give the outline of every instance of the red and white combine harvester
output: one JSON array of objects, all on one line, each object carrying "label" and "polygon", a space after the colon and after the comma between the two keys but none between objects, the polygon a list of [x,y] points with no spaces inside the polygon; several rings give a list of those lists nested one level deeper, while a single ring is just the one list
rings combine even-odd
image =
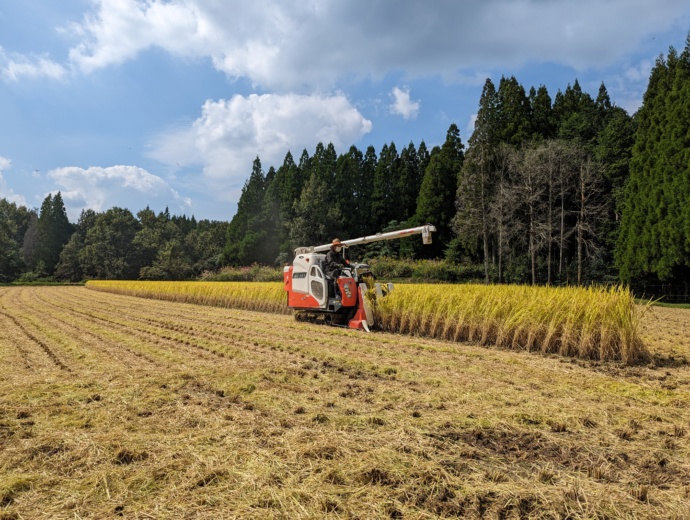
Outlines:
[{"label": "red and white combine harvester", "polygon": [[[293,265],[284,267],[284,287],[287,292],[288,307],[295,310],[295,318],[302,321],[315,321],[322,320],[329,324],[369,331],[374,325],[374,316],[372,306],[367,296],[368,288],[375,289],[376,298],[393,290],[393,284],[387,284],[386,289],[374,281],[374,277],[368,264],[354,263],[344,265],[338,278],[333,280],[325,274],[325,257],[332,244],[325,244],[318,246],[296,248]],[[400,239],[421,233],[424,244],[432,244],[432,232],[436,231],[434,225],[428,225],[342,241],[343,251],[349,246],[360,245],[387,240]],[[336,297],[335,283],[340,291]]]}]

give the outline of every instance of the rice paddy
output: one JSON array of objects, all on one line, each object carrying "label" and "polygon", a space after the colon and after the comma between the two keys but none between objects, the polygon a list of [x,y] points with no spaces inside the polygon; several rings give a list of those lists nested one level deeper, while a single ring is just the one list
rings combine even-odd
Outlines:
[{"label": "rice paddy", "polygon": [[[647,361],[648,352],[638,333],[640,317],[643,311],[635,302],[630,290],[620,287],[557,288],[547,287],[515,286],[400,284],[389,296],[377,300],[377,324],[385,331],[476,343],[493,346],[596,360],[613,360],[631,363]],[[286,302],[286,294],[281,283],[225,282],[174,282],[90,281],[87,286],[92,289],[174,301],[289,314]]]},{"label": "rice paddy", "polygon": [[594,361],[549,354],[538,356],[407,334],[367,333],[294,321],[291,316],[128,296],[74,287],[2,287],[0,297],[0,519],[148,518],[193,519],[269,518],[623,518],[682,519],[690,516],[690,310],[651,308],[640,319],[638,334],[650,351],[646,364]]},{"label": "rice paddy", "polygon": [[93,280],[88,282],[87,286],[91,289],[108,292],[187,303],[191,303],[265,312],[280,313],[286,314],[290,312],[286,304],[286,298],[282,283],[270,282],[205,282],[201,281],[187,282],[134,281]]},{"label": "rice paddy", "polygon": [[400,285],[387,297],[377,301],[379,322],[384,330],[461,341],[466,341],[518,350],[534,351],[597,360],[621,360],[629,363],[647,360],[648,352],[639,336],[640,309],[629,290],[619,287],[558,288],[525,286],[447,285],[421,285]]}]

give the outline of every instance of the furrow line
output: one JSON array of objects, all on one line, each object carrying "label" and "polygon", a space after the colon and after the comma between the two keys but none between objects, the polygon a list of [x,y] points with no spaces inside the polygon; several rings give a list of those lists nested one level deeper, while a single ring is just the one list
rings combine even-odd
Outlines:
[{"label": "furrow line", "polygon": [[[342,345],[333,344],[333,337],[329,330],[321,330],[319,326],[314,327],[318,333],[317,337],[305,337],[303,328],[293,327],[293,333],[286,336],[282,328],[277,329],[271,320],[261,320],[260,317],[274,317],[261,312],[258,318],[239,320],[233,319],[234,325],[230,325],[225,321],[218,320],[219,313],[227,310],[215,310],[213,318],[207,318],[204,322],[214,328],[210,330],[199,325],[199,314],[195,305],[192,313],[186,312],[183,316],[178,312],[170,313],[171,304],[151,299],[146,306],[146,316],[129,306],[118,307],[118,315],[134,321],[185,334],[192,334],[195,338],[204,337],[215,342],[220,338],[232,340],[245,356],[249,356],[253,365],[256,365],[256,357],[276,356],[276,352],[298,364],[299,360],[309,357],[318,362],[318,368],[329,372],[338,379],[358,379],[369,376],[389,379],[392,385],[394,380],[379,373],[376,369],[362,365],[354,366],[347,362],[347,356],[342,356]],[[315,349],[304,346],[305,340],[319,347]],[[331,341],[330,350],[323,348],[326,340]],[[246,325],[241,323],[237,326],[236,321],[246,321]],[[183,327],[180,322],[192,323]],[[185,305],[185,311],[191,310]],[[399,384],[406,385],[407,381]]]},{"label": "furrow line", "polygon": [[56,366],[65,371],[71,373],[72,371],[53,351],[45,342],[38,338],[30,332],[28,330],[17,318],[1,310],[0,314],[4,316],[14,323],[22,332],[25,335],[32,341],[40,347]]},{"label": "furrow line", "polygon": [[[100,315],[84,311],[72,310],[77,314],[83,315],[93,320],[97,320],[126,331],[131,332],[135,331],[141,335],[152,339],[155,341],[147,341],[148,346],[158,343],[161,339],[179,347],[165,350],[166,354],[175,353],[180,354],[186,351],[191,355],[186,357],[195,358],[190,354],[194,352],[197,358],[203,356],[207,361],[216,360],[225,356],[223,355],[198,345],[192,343],[192,337],[187,341],[167,335],[162,335],[150,330],[139,327],[135,327],[130,323],[115,320],[106,315]],[[118,311],[118,316],[122,316],[123,313]],[[138,321],[141,319],[133,318],[134,320]],[[117,308],[120,311],[123,309]]]},{"label": "furrow line", "polygon": [[[240,334],[233,333],[229,334],[221,332],[212,333],[198,326],[196,314],[190,318],[189,312],[184,315],[166,313],[168,320],[160,319],[164,304],[166,309],[173,305],[187,305],[160,301],[161,307],[154,307],[155,317],[150,317],[152,310],[151,305],[146,306],[146,315],[142,316],[142,312],[137,309],[132,309],[125,306],[119,307],[117,315],[132,321],[145,324],[155,329],[165,330],[182,334],[190,339],[184,340],[170,336],[163,336],[154,332],[155,336],[175,341],[189,348],[194,348],[221,358],[228,356],[227,350],[230,346],[239,355],[248,353],[255,342],[247,339],[248,336],[253,336],[252,331],[247,331]],[[223,352],[191,342],[201,337],[206,339],[222,348]],[[179,320],[193,323],[197,326],[183,327],[179,326]],[[100,315],[101,319],[107,320],[112,323],[122,323]],[[228,338],[235,343],[230,345],[228,341]],[[159,302],[156,300],[149,300],[149,302]],[[144,329],[136,329],[148,332]],[[86,313],[89,317],[93,315]]]},{"label": "furrow line", "polygon": [[[105,327],[106,336],[116,334],[118,338],[124,338],[123,341],[131,343],[133,338],[140,340],[142,344],[151,347],[159,342],[160,339],[164,339],[148,331],[136,328],[123,324],[111,319],[102,317],[96,314],[53,303],[55,307],[66,309],[76,315],[86,317],[90,323],[103,323]],[[166,366],[170,366],[169,356],[170,350],[166,349],[159,352],[157,349],[152,349],[157,353],[159,358],[163,358],[165,361],[157,359],[141,351],[124,347],[137,357],[145,360],[149,363],[157,367]],[[126,333],[121,335],[113,330],[115,328]],[[150,336],[154,336],[154,341],[150,341]]]},{"label": "furrow line", "polygon": [[[171,304],[160,300],[129,297],[125,295],[115,295],[119,301],[126,302],[119,315],[135,315],[132,319],[142,320],[141,315],[148,316],[144,320],[151,324],[198,337],[220,337],[230,339],[246,354],[252,350],[265,355],[275,356],[277,351],[285,353],[287,359],[310,358],[315,361],[319,359],[327,366],[334,366],[339,371],[359,378],[366,372],[380,378],[404,357],[407,364],[411,363],[412,372],[407,379],[416,378],[414,367],[420,363],[428,365],[418,345],[420,338],[380,333],[370,335],[331,327],[298,323],[288,317],[270,314],[185,304]],[[458,350],[459,345],[444,341],[427,339],[423,342],[427,348],[438,351],[434,355],[440,355],[446,360],[441,366],[453,366],[466,362],[466,355]],[[440,370],[438,363],[425,367],[435,371]],[[186,330],[180,331],[180,323],[190,324]],[[107,293],[98,293],[99,299],[108,298]],[[356,352],[352,351],[350,345],[354,341],[357,345]],[[365,362],[352,365],[352,358]],[[184,312],[177,311],[179,305],[183,306]],[[251,340],[260,337],[261,341]],[[229,317],[221,319],[225,314]],[[276,321],[280,322],[276,328]]]},{"label": "furrow line", "polygon": [[[7,343],[11,344],[19,353],[19,356],[23,365],[25,369],[29,371],[34,370],[29,360],[29,355],[27,351],[21,346],[19,342],[12,341],[8,338]],[[3,324],[3,330],[6,331],[7,327]],[[0,316],[4,316],[1,310],[0,312]]]},{"label": "furrow line", "polygon": [[[172,305],[156,300],[150,300],[132,306],[123,307],[123,312],[131,319],[183,333],[214,339],[220,337],[234,341],[236,347],[240,347],[246,356],[252,351],[265,355],[275,356],[277,350],[289,359],[299,362],[299,358],[309,357],[314,361],[320,360],[324,367],[330,368],[351,378],[363,377],[367,372],[375,377],[385,377],[382,371],[391,369],[388,365],[401,353],[399,349],[382,348],[377,342],[382,334],[378,334],[373,339],[359,333],[334,329],[316,325],[298,324],[288,318],[283,320],[281,316],[242,311],[240,316],[235,315],[228,319],[219,319],[220,314],[236,313],[228,309],[213,309],[210,313],[208,307],[184,305],[185,314],[170,311]],[[360,340],[366,339],[371,360],[367,363],[353,365],[347,352],[349,342],[353,340],[355,335],[359,345]],[[155,310],[154,316],[142,318],[138,307],[146,308],[148,316]],[[409,347],[406,354],[418,357],[419,352],[416,347]],[[276,330],[275,319],[281,319],[280,328]],[[412,338],[403,338],[409,341],[418,341]],[[387,341],[394,344],[395,337]],[[362,349],[358,348],[357,353],[361,355]]]},{"label": "furrow line", "polygon": [[[81,320],[79,325],[75,325],[69,317],[76,317],[74,311],[70,314],[57,312],[53,312],[44,317],[61,327],[70,329],[74,335],[83,335],[92,339],[82,345],[87,350],[91,350],[101,356],[121,364],[130,369],[144,361],[150,366],[159,367],[160,365],[149,359],[144,355],[108,337],[109,330],[96,326],[96,333],[86,327],[96,325],[92,322]],[[51,311],[60,310],[70,312],[71,309],[57,305],[52,301],[45,300],[36,292],[35,298],[47,306]],[[27,302],[26,306],[34,310],[38,310]]]}]

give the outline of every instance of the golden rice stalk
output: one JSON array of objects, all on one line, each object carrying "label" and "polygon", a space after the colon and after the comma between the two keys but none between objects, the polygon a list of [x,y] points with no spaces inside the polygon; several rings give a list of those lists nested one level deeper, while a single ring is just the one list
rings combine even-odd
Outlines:
[{"label": "golden rice stalk", "polygon": [[[575,287],[563,288],[499,285],[471,285],[401,284],[389,295],[376,301],[377,326],[386,331],[447,339],[453,341],[467,341],[507,348],[599,360],[614,360],[630,363],[647,359],[649,355],[638,334],[640,314],[630,291],[622,287]],[[269,282],[161,282],[135,281],[89,281],[86,286],[92,289],[158,299],[287,314],[286,294],[281,283]]]},{"label": "golden rice stalk", "polygon": [[87,288],[101,291],[142,297],[168,300],[178,302],[191,303],[266,312],[287,314],[289,310],[286,304],[286,295],[282,283],[270,282],[204,282],[200,281],[186,282],[146,281],[115,281],[93,280],[86,283]]},{"label": "golden rice stalk", "polygon": [[391,295],[377,301],[377,323],[383,330],[500,346],[506,348],[557,354],[597,360],[615,360],[629,363],[647,359],[648,353],[638,334],[640,314],[631,292],[624,287],[571,287],[565,288],[495,285],[398,285]]}]

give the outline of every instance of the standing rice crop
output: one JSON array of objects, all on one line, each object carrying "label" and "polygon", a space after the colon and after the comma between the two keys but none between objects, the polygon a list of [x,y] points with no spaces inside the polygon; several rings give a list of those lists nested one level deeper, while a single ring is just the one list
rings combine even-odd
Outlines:
[{"label": "standing rice crop", "polygon": [[181,302],[285,314],[289,312],[286,303],[286,298],[282,283],[276,282],[204,282],[200,281],[184,282],[150,281],[113,281],[93,280],[86,283],[88,288],[100,291]]},{"label": "standing rice crop", "polygon": [[436,285],[416,284],[397,286],[395,291],[377,302],[377,323],[383,330],[490,345],[599,360],[616,360],[632,362],[647,359],[648,353],[638,334],[640,314],[630,290],[622,287],[575,287],[563,288],[497,285]]},{"label": "standing rice crop", "polygon": [[[453,341],[466,341],[518,350],[534,351],[595,360],[612,360],[630,363],[647,359],[648,353],[638,334],[640,312],[630,291],[622,287],[574,287],[564,288],[474,284],[452,285],[424,284],[399,284],[391,294],[376,301],[377,327],[386,331],[447,339]],[[182,302],[286,314],[291,312],[287,305],[283,284],[274,282],[202,282],[88,281],[87,287],[96,290]]]}]

